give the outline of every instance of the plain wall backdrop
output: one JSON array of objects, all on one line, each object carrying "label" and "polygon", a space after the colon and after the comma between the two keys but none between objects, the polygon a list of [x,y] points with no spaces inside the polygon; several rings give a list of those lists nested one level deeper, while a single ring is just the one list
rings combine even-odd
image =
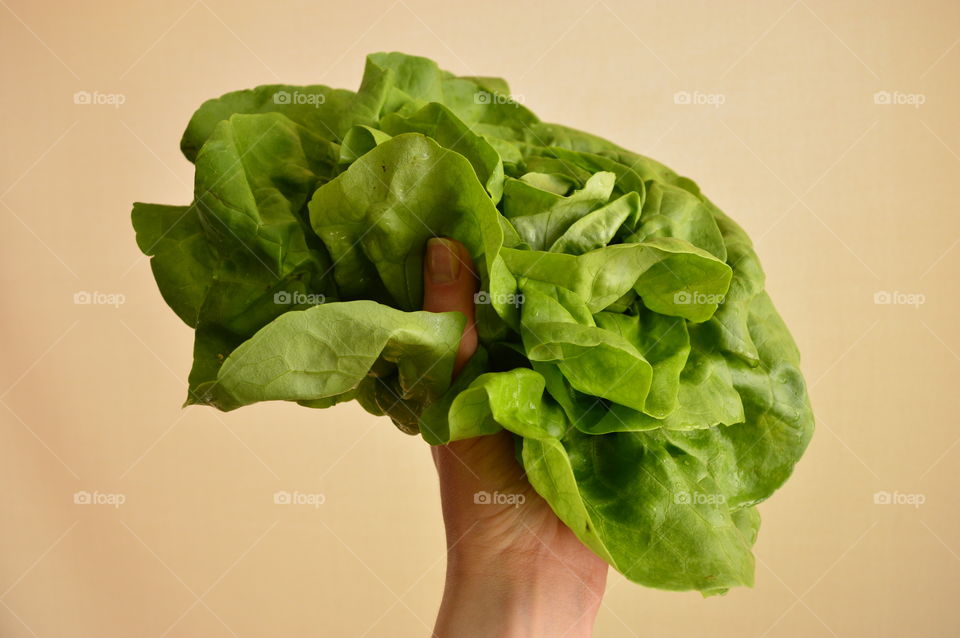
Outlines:
[{"label": "plain wall backdrop", "polygon": [[[200,102],[231,90],[277,82],[357,88],[366,53],[388,49],[429,56],[457,74],[505,76],[516,97],[544,119],[594,132],[661,161],[693,179],[752,235],[767,272],[769,291],[800,346],[819,428],[792,480],[761,508],[756,587],[713,598],[644,589],[613,574],[595,634],[607,637],[943,637],[960,635],[960,519],[958,504],[960,338],[956,329],[960,226],[960,4],[946,0],[860,2],[823,0],[520,2],[381,1],[371,2],[229,2],[222,0],[47,2],[0,0],[0,133],[0,336],[0,635],[5,638],[339,636],[429,636],[444,580],[444,547],[436,478],[426,444],[351,404],[321,411],[271,403],[224,414],[200,406],[181,410],[193,334],[163,303],[130,225],[131,201],[184,204],[191,200],[192,167],[177,150],[181,131]],[[272,495],[279,490],[324,495],[319,506],[275,506]],[[75,504],[74,494],[86,491],[101,504]],[[876,493],[889,492],[892,504],[877,503]],[[85,90],[92,104],[74,101]]]}]

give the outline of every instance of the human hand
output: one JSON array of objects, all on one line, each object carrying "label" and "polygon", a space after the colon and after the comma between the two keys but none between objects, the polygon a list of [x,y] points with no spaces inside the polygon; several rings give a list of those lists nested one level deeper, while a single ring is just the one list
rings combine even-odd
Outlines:
[{"label": "human hand", "polygon": [[[552,636],[589,636],[604,591],[607,569],[606,563],[586,548],[556,516],[545,500],[534,491],[516,459],[513,434],[504,431],[497,434],[459,441],[431,448],[439,476],[442,508],[446,531],[448,557],[445,590],[434,633],[437,637]],[[455,376],[477,349],[473,296],[477,289],[477,280],[467,248],[454,240],[433,238],[428,243],[424,269],[424,309],[433,312],[460,311],[468,318],[456,360]],[[506,496],[505,503],[477,503],[474,496],[481,492]]]}]

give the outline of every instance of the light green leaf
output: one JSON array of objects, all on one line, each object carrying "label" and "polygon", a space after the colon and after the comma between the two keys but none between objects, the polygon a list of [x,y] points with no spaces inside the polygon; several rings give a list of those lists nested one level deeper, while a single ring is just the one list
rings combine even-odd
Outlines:
[{"label": "light green leaf", "polygon": [[[312,401],[338,395],[354,389],[371,372],[381,378],[389,378],[395,371],[398,383],[396,399],[424,404],[440,396],[450,383],[454,359],[464,324],[464,317],[458,313],[403,312],[368,300],[325,304],[301,311],[287,312],[270,323],[236,349],[225,361],[218,374],[216,384],[209,388],[209,402],[221,409],[229,410],[258,401],[277,400]],[[375,369],[379,361],[388,364]]]},{"label": "light green leaf", "polygon": [[427,238],[438,236],[450,237],[465,243],[484,277],[502,242],[502,235],[495,207],[466,159],[419,134],[403,134],[381,144],[354,162],[348,170],[316,191],[309,205],[312,227],[327,247],[336,265],[335,276],[342,293],[348,297],[369,296],[371,290],[385,289],[391,302],[401,308],[411,310],[419,307],[422,299],[422,256]]}]

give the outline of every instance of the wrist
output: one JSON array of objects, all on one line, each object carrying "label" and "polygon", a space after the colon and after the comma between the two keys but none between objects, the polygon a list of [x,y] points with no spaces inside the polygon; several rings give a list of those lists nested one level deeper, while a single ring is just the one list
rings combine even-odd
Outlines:
[{"label": "wrist", "polygon": [[540,554],[505,554],[480,558],[477,553],[465,554],[451,552],[448,561],[446,584],[435,633],[438,638],[453,636],[460,638],[481,637],[516,638],[547,636],[586,637],[591,635],[593,624],[601,603],[606,577],[606,566],[602,561],[585,565],[572,565],[553,557]]}]

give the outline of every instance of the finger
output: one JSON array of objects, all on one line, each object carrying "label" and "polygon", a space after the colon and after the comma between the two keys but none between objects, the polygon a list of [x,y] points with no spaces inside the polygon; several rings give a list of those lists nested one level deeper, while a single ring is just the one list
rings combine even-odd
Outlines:
[{"label": "finger", "polygon": [[465,314],[467,321],[461,340],[454,367],[454,377],[458,374],[462,367],[477,349],[477,339],[474,308],[474,295],[477,290],[477,279],[469,252],[460,242],[446,238],[432,238],[427,241],[423,278],[424,288],[423,309],[433,312],[457,311]]}]

